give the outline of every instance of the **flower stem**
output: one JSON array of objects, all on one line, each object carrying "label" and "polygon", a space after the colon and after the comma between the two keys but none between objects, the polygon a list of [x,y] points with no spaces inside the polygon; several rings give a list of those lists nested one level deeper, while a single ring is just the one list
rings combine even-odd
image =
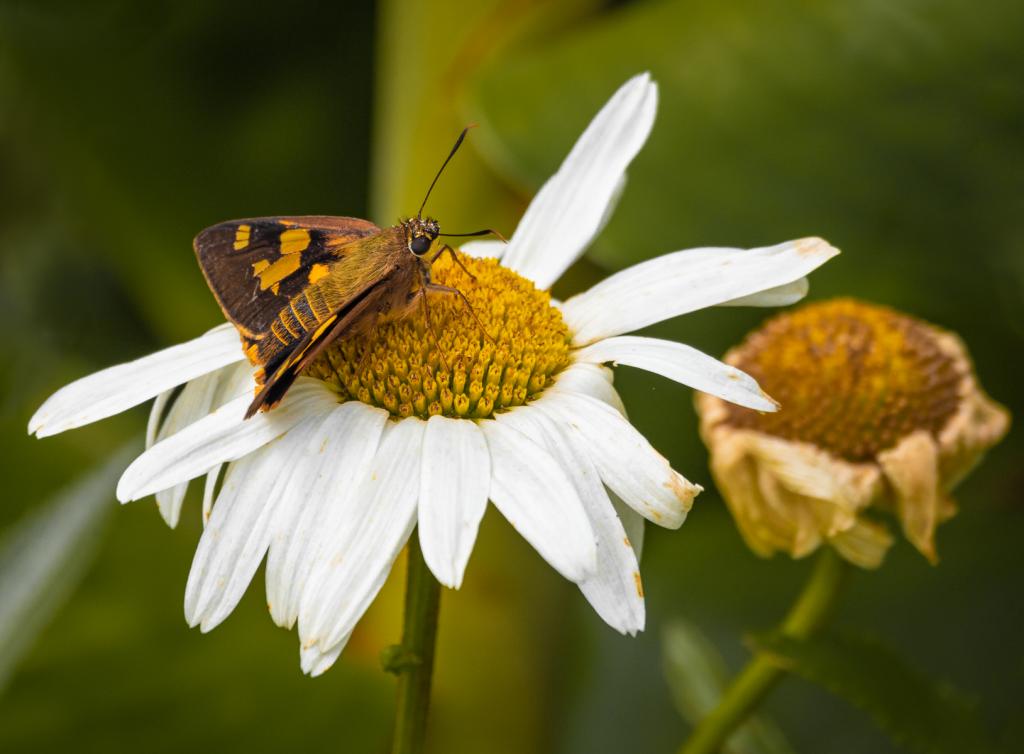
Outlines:
[{"label": "flower stem", "polygon": [[[719,751],[731,735],[745,720],[786,672],[765,655],[759,651],[730,685],[714,710],[698,724],[690,738],[679,750],[679,754],[713,754]],[[827,623],[836,604],[848,570],[845,561],[826,545],[820,552],[807,582],[779,629],[783,635],[796,639],[808,639]]]},{"label": "flower stem", "polygon": [[400,657],[394,658],[393,668],[398,675],[398,693],[393,744],[392,754],[417,754],[423,751],[428,714],[440,602],[440,585],[435,579],[424,561],[417,536],[409,540],[404,624]]}]

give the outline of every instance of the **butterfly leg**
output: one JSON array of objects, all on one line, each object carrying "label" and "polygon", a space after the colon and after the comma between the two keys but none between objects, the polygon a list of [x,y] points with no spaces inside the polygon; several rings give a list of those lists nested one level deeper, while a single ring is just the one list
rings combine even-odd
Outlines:
[{"label": "butterfly leg", "polygon": [[451,371],[444,350],[441,345],[431,318],[427,293],[428,289],[433,285],[429,279],[429,274],[421,274],[420,287],[413,296],[419,298],[421,302],[421,307],[423,311],[424,319],[434,341],[435,346],[446,371]]},{"label": "butterfly leg", "polygon": [[445,243],[433,256],[428,262],[432,265],[443,253],[447,252],[458,266],[476,283],[476,277],[467,269],[451,246]]},{"label": "butterfly leg", "polygon": [[495,339],[487,332],[475,311],[471,303],[462,291],[456,288],[438,284],[432,282],[428,279],[421,290],[424,290],[424,297],[426,297],[426,293],[431,291],[441,293],[458,295],[461,298],[483,334],[492,345],[497,345]]}]

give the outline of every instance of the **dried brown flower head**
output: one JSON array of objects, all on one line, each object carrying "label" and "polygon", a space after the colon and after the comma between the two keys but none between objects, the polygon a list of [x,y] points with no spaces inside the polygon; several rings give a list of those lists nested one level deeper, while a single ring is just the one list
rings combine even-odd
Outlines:
[{"label": "dried brown flower head", "polygon": [[1007,410],[990,400],[979,388],[966,348],[957,336],[894,310],[850,299],[838,299],[805,306],[773,318],[728,353],[725,360],[753,376],[783,407],[775,414],[759,414],[702,394],[697,399],[703,437],[711,452],[711,470],[748,546],[765,557],[779,550],[800,558],[827,541],[847,559],[865,568],[879,565],[892,540],[887,528],[867,510],[888,509],[896,514],[909,541],[933,563],[937,560],[934,537],[936,526],[957,510],[948,493],[990,447],[1000,440],[1010,424]]}]

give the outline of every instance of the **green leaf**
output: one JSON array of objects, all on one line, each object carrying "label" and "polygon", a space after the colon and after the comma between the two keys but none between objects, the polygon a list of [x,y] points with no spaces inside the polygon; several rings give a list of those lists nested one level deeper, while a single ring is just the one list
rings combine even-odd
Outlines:
[{"label": "green leaf", "polygon": [[115,509],[113,492],[118,478],[138,447],[138,442],[132,442],[97,469],[56,494],[51,500],[31,511],[6,531],[0,541],[0,690],[7,683],[16,665],[72,592],[96,553],[104,525],[110,512]]},{"label": "green leaf", "polygon": [[924,754],[952,754],[993,752],[995,748],[985,731],[975,704],[948,684],[932,680],[911,667],[893,650],[872,639],[832,632],[802,642],[779,634],[757,639],[757,647],[787,671],[820,685],[868,713],[881,728],[907,749]]},{"label": "green leaf", "polygon": [[[677,707],[684,718],[692,725],[696,725],[715,708],[728,685],[730,674],[722,658],[708,638],[694,625],[681,619],[675,619],[665,627],[662,643],[664,672]],[[790,754],[793,750],[775,724],[763,715],[753,715],[739,727],[725,745],[724,754]]]}]

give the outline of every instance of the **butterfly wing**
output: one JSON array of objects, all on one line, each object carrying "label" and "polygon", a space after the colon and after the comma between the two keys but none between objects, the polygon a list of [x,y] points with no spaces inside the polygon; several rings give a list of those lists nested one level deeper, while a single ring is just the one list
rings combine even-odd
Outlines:
[{"label": "butterfly wing", "polygon": [[245,418],[249,418],[264,407],[271,408],[279,402],[301,372],[333,341],[350,330],[361,321],[373,322],[376,311],[387,294],[386,281],[380,281],[368,287],[360,293],[342,309],[326,318],[319,326],[305,335],[277,360],[268,364],[255,398],[248,408]]},{"label": "butterfly wing", "polygon": [[345,245],[380,233],[381,229],[369,221],[355,218],[320,216],[254,218],[224,222],[205,229],[195,238],[194,247],[200,267],[225,315],[247,339],[254,340],[267,333],[281,310],[310,284],[311,279],[326,271],[326,265],[343,257]]},{"label": "butterfly wing", "polygon": [[255,366],[258,392],[246,416],[277,404],[301,371],[333,340],[388,308],[396,286],[409,289],[411,270],[398,228],[382,230],[368,221],[352,218],[310,216],[304,217],[258,218],[222,223],[200,232],[194,244],[199,263],[226,317],[235,324],[241,335],[246,355]]}]

